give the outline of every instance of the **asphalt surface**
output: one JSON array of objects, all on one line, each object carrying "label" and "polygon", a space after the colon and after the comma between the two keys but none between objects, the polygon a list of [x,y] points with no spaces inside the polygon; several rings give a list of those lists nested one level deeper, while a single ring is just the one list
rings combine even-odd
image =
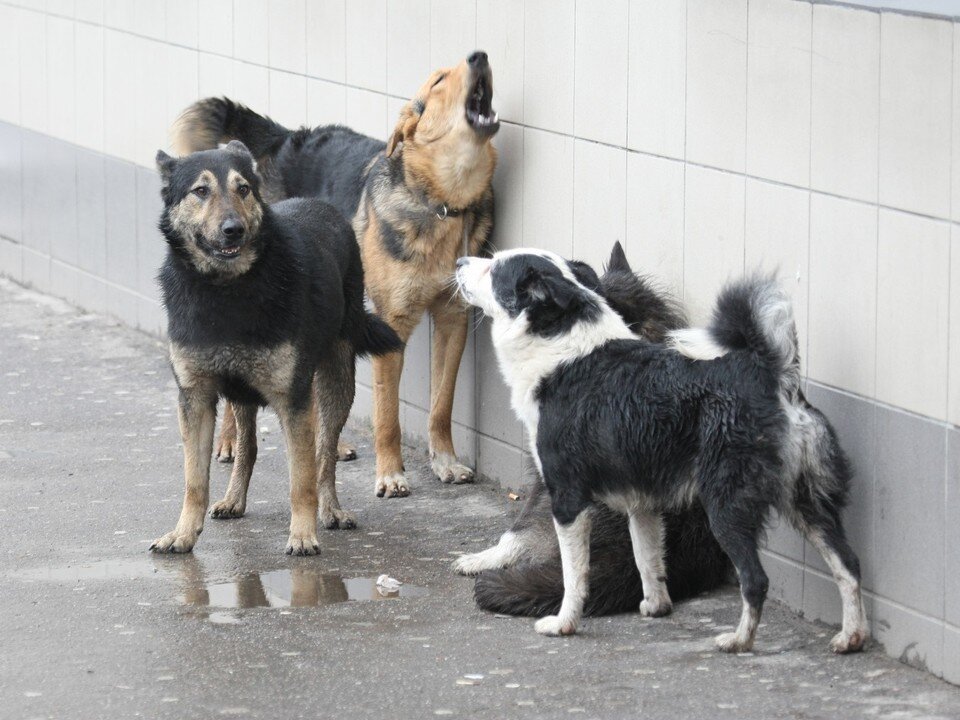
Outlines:
[{"label": "asphalt surface", "polygon": [[[414,488],[411,498],[386,500],[374,498],[371,439],[363,428],[348,429],[361,458],[338,466],[340,502],[358,514],[359,530],[321,532],[321,556],[295,559],[283,555],[289,517],[283,443],[275,415],[260,413],[260,454],[244,519],[208,522],[193,555],[157,557],[146,552],[151,541],[174,526],[181,502],[182,474],[174,388],[162,344],[135,331],[0,279],[0,718],[418,718],[436,716],[492,718],[622,717],[667,718],[959,718],[960,689],[890,659],[874,646],[860,656],[834,657],[826,647],[833,630],[804,621],[773,601],[767,605],[755,653],[728,657],[713,650],[713,636],[736,622],[740,602],[732,587],[679,605],[668,619],[642,619],[636,614],[585,620],[581,635],[561,640],[536,636],[531,621],[483,614],[472,602],[472,582],[450,572],[452,557],[493,543],[520,506],[493,485],[445,486],[430,477],[422,449],[404,449]],[[398,598],[381,598],[373,583],[383,573],[403,581]],[[212,498],[224,491],[230,466],[213,465]]]}]

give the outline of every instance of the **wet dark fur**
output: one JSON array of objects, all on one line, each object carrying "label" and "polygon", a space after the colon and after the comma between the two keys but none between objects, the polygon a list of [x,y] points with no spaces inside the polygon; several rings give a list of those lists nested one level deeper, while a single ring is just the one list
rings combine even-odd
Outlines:
[{"label": "wet dark fur", "polygon": [[291,523],[287,554],[312,555],[320,551],[316,533],[318,511],[326,528],[354,528],[354,517],[340,508],[334,483],[338,439],[354,399],[356,355],[389,353],[403,347],[392,328],[364,309],[362,264],[352,228],[334,207],[315,199],[293,199],[268,206],[262,199],[256,165],[244,144],[234,140],[222,149],[197,152],[179,160],[158,152],[164,207],[160,227],[170,247],[159,277],[168,316],[171,364],[179,390],[178,414],[183,441],[186,488],[183,509],[174,530],[157,539],[150,548],[157,552],[190,552],[202,531],[209,498],[209,469],[218,396],[233,402],[240,447],[224,499],[212,506],[211,517],[225,519],[243,516],[256,453],[256,408],[270,404],[279,416],[285,436],[290,470]]},{"label": "wet dark fur", "polygon": [[[529,486],[529,496],[522,512],[511,529],[525,546],[521,563],[508,568],[484,571],[477,578],[474,590],[476,602],[482,609],[507,614],[539,617],[557,612],[564,594],[558,546],[552,520],[549,494],[538,476]],[[600,505],[591,534],[590,592],[585,609],[585,614],[594,616],[635,611],[643,597],[643,587],[633,558],[626,517]],[[634,275],[618,242],[601,279],[585,264],[572,263],[572,268],[580,281],[599,292],[637,334],[653,341],[662,341],[667,331],[686,326],[686,320],[680,306],[649,279]],[[688,510],[666,514],[666,551],[669,592],[674,599],[681,600],[715,588],[729,579],[732,567],[710,531],[703,509],[697,504]]]},{"label": "wet dark fur", "polygon": [[[187,346],[246,345],[269,347],[291,341],[302,354],[307,381],[319,358],[340,338],[349,342],[357,354],[382,354],[402,347],[395,334],[383,321],[365,310],[363,300],[363,272],[359,251],[351,226],[331,205],[314,199],[293,199],[270,205],[263,203],[263,219],[258,235],[246,241],[257,250],[258,258],[249,270],[230,282],[221,282],[197,271],[184,245],[195,240],[179,236],[170,225],[170,209],[186,194],[199,166],[242,162],[221,151],[205,151],[180,162],[180,166],[163,191],[165,209],[159,226],[171,249],[159,275],[168,315],[170,340]],[[254,179],[256,175],[248,164],[246,171]],[[260,188],[254,185],[253,191],[259,198]]]},{"label": "wet dark fur", "polygon": [[[846,540],[841,518],[853,472],[828,420],[807,402],[802,393],[796,330],[789,298],[770,277],[753,276],[730,284],[720,293],[708,328],[671,333],[667,343],[624,337],[621,323],[587,283],[567,277],[563,260],[545,252],[529,251],[494,256],[479,283],[467,260],[457,272],[461,290],[494,316],[495,345],[503,371],[524,398],[527,422],[535,422],[535,447],[559,540],[564,548],[564,595],[558,615],[538,621],[537,632],[559,636],[575,632],[591,582],[587,555],[593,511],[602,502],[631,517],[637,561],[650,575],[640,612],[654,617],[671,612],[669,589],[661,584],[675,571],[656,539],[662,513],[684,509],[699,501],[712,533],[736,570],[744,606],[736,631],[716,638],[717,647],[726,653],[751,650],[770,583],[759,557],[759,544],[770,511],[775,509],[790,521],[823,556],[835,577],[843,605],[843,628],[830,642],[835,653],[860,651],[868,634],[863,608],[858,558]],[[517,372],[539,356],[550,359],[535,379]]]}]

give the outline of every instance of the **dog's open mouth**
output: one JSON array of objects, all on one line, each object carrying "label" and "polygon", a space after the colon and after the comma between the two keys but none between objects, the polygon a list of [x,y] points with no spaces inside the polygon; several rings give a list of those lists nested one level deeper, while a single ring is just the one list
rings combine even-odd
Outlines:
[{"label": "dog's open mouth", "polygon": [[499,121],[498,114],[492,109],[492,85],[489,70],[478,76],[467,100],[466,107],[466,117],[468,122],[477,133],[484,136],[490,136],[496,133],[499,128]]},{"label": "dog's open mouth", "polygon": [[240,251],[240,246],[233,246],[231,247],[221,247],[216,249],[216,253],[221,257],[225,258],[230,259],[234,258],[238,256]]}]

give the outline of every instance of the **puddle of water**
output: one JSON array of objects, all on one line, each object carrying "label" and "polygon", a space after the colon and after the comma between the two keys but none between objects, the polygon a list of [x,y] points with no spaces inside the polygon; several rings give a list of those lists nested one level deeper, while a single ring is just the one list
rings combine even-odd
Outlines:
[{"label": "puddle of water", "polygon": [[338,573],[323,573],[320,568],[304,567],[283,568],[271,571],[241,573],[225,581],[219,578],[208,579],[201,562],[191,555],[179,557],[155,557],[87,562],[58,567],[28,569],[11,573],[13,577],[30,582],[77,583],[87,581],[111,581],[159,578],[174,582],[182,588],[181,600],[185,605],[228,609],[264,607],[278,608],[315,606],[352,601],[368,601],[403,598],[421,597],[428,594],[425,588],[403,584],[397,590],[387,591],[377,585],[375,577],[345,577]]},{"label": "puddle of water", "polygon": [[224,608],[284,607],[306,607],[352,601],[366,601],[426,596],[427,592],[424,588],[403,584],[396,591],[384,592],[376,585],[376,578],[363,577],[346,578],[338,574],[321,573],[318,569],[294,568],[261,573],[249,573],[238,576],[226,582],[214,582],[194,586],[186,590],[183,600],[188,605]]}]

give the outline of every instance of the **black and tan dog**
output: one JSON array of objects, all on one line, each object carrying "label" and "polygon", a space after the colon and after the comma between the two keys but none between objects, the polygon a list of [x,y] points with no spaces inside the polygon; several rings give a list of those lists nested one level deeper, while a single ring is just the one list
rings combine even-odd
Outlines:
[{"label": "black and tan dog", "polygon": [[179,422],[184,448],[185,498],[177,527],[151,544],[156,552],[190,552],[202,530],[209,497],[209,472],[218,396],[231,401],[241,442],[225,498],[212,507],[213,518],[240,517],[245,511],[247,491],[256,456],[256,414],[259,406],[270,405],[277,412],[286,436],[292,512],[287,554],[310,555],[318,553],[317,512],[327,528],[354,526],[354,518],[340,508],[335,487],[336,444],[353,402],[355,357],[359,354],[392,352],[403,346],[390,327],[363,309],[363,268],[351,227],[333,207],[316,199],[296,199],[268,205],[263,201],[255,161],[241,141],[232,141],[221,150],[208,150],[176,160],[161,151],[157,156],[164,206],[160,227],[168,243],[168,254],[159,276],[168,315],[171,363],[179,391]]},{"label": "black and tan dog", "polygon": [[[378,312],[405,342],[427,311],[434,319],[429,436],[433,472],[444,482],[472,482],[475,473],[458,461],[451,437],[451,417],[456,377],[467,335],[467,309],[451,290],[450,281],[457,257],[479,253],[491,234],[493,219],[492,179],[497,155],[490,141],[500,125],[491,107],[492,75],[485,53],[477,51],[455,67],[435,71],[403,110],[387,144],[338,125],[291,131],[225,98],[202,100],[186,110],[174,128],[174,144],[182,153],[205,149],[235,138],[247,144],[260,165],[265,181],[265,194],[272,199],[313,196],[327,200],[351,219],[360,242],[368,294]],[[373,359],[375,441],[377,457],[376,495],[391,497],[408,495],[410,487],[404,476],[400,442],[399,385],[404,356],[399,352]],[[230,454],[231,428],[227,422],[223,453]]]}]

